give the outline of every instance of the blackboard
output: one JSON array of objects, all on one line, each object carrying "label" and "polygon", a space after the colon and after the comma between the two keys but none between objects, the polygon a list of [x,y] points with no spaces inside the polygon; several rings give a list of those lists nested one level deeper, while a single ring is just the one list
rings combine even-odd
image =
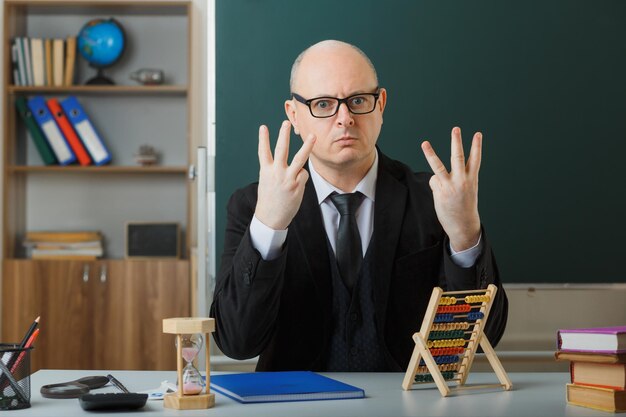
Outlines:
[{"label": "blackboard", "polygon": [[[217,122],[216,171],[218,260],[221,255],[227,199],[235,189],[258,179],[257,141],[259,124],[268,124],[273,140],[284,116],[283,103],[289,93],[288,81],[291,64],[301,50],[322,39],[339,39],[359,45],[370,57],[378,70],[380,85],[388,89],[388,102],[379,144],[384,152],[420,171],[429,170],[418,144],[427,137],[443,159],[449,160],[450,128],[461,126],[467,144],[477,129],[485,134],[480,180],[479,209],[505,283],[626,282],[623,265],[626,207],[623,166],[626,143],[626,1],[563,0],[510,2],[498,0],[428,1],[320,0],[312,2],[265,0],[232,0],[216,2]],[[301,138],[292,135],[292,153]]]}]

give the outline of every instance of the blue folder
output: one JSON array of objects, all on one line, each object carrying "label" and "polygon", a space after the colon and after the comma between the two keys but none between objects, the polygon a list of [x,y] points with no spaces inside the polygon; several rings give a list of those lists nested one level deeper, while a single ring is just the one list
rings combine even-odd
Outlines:
[{"label": "blue folder", "polygon": [[69,95],[66,99],[61,101],[60,104],[65,114],[77,133],[91,157],[95,165],[99,166],[111,162],[111,155],[104,143],[91,122],[77,98]]},{"label": "blue folder", "polygon": [[279,402],[360,398],[365,396],[364,390],[309,371],[286,371],[284,372],[267,372],[245,373],[222,375],[211,375],[210,382],[211,389],[242,403]]},{"label": "blue folder", "polygon": [[70,147],[48,108],[44,96],[36,96],[26,101],[27,105],[48,142],[60,165],[67,165],[76,161],[76,157]]}]

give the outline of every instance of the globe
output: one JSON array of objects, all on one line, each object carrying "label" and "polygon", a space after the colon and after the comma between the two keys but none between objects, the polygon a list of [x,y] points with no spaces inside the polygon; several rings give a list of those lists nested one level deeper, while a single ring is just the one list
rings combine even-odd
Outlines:
[{"label": "globe", "polygon": [[121,57],[125,48],[125,33],[120,23],[113,18],[105,19],[98,18],[88,21],[81,29],[77,37],[77,45],[80,55],[88,62],[90,66],[97,69],[97,76],[87,81],[87,84],[115,84],[112,80],[104,76],[103,72],[103,68],[109,67],[116,63]]}]

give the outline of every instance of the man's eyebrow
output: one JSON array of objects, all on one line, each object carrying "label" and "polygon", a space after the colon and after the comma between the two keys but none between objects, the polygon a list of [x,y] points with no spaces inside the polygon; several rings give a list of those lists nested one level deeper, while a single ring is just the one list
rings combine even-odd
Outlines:
[{"label": "man's eyebrow", "polygon": [[[379,87],[376,87],[372,89],[363,89],[354,91],[343,97],[337,97],[333,95],[329,94],[320,94],[313,96],[313,99],[318,98],[343,98],[350,97],[355,95],[364,94],[372,94],[377,92],[378,88]],[[375,91],[370,91],[373,90]]]}]

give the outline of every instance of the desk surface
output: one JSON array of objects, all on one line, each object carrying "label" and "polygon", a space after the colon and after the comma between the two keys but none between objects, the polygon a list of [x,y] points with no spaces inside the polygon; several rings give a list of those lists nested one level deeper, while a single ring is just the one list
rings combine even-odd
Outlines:
[{"label": "desk surface", "polygon": [[[221,417],[246,415],[279,417],[284,416],[353,416],[357,417],[372,416],[480,416],[608,416],[604,412],[568,405],[565,401],[565,385],[569,378],[567,373],[509,373],[514,388],[509,392],[494,388],[458,391],[443,399],[433,384],[422,385],[411,391],[402,391],[401,384],[404,375],[400,373],[327,373],[329,377],[363,388],[366,394],[366,399],[337,400],[254,404],[241,404],[216,393],[216,405],[213,409],[183,411],[164,409],[161,401],[151,401],[138,413],[115,413],[116,415],[167,416],[217,416]],[[7,416],[59,416],[66,417],[96,415],[81,409],[76,399],[57,400],[42,398],[39,392],[42,385],[67,381],[90,375],[107,375],[108,371],[40,370],[31,376],[31,408],[9,412]],[[176,381],[175,371],[111,371],[131,392],[157,388],[163,380]],[[468,384],[498,383],[493,373],[474,373],[469,377]],[[107,387],[93,392],[116,391]]]}]

